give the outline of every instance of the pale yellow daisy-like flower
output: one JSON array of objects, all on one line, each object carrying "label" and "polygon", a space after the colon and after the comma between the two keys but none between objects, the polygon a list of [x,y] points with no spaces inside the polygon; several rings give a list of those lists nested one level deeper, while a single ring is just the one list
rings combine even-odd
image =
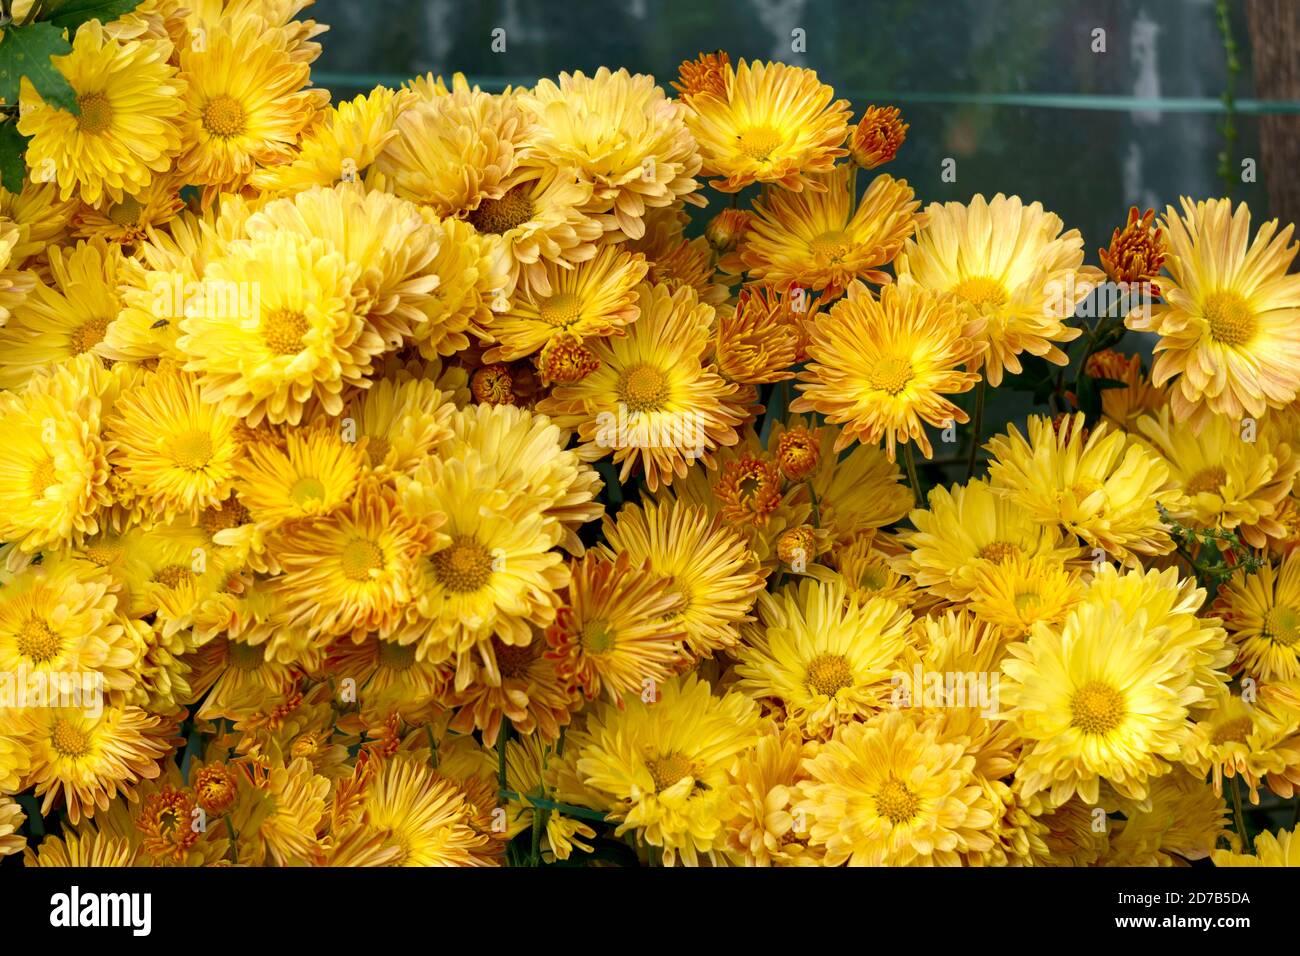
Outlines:
[{"label": "pale yellow daisy-like flower", "polygon": [[971,316],[987,319],[980,339],[988,345],[972,367],[983,368],[986,379],[994,388],[1001,384],[1004,372],[1015,374],[1023,369],[1018,355],[1028,353],[1058,365],[1066,364],[1066,355],[1058,346],[1079,337],[1082,330],[1065,325],[1077,306],[1105,277],[1099,269],[1083,266],[1083,240],[1078,230],[1063,231],[1063,221],[1036,202],[1026,206],[1018,196],[1007,197],[999,193],[991,201],[978,194],[968,203],[933,203],[925,209],[926,225],[916,237],[908,241],[895,264],[899,276],[910,275],[924,288],[952,293]]},{"label": "pale yellow daisy-like flower", "polygon": [[1258,419],[1267,409],[1284,407],[1295,399],[1300,388],[1300,276],[1287,273],[1300,245],[1291,241],[1293,225],[1279,231],[1277,219],[1263,224],[1251,240],[1249,210],[1243,202],[1234,212],[1230,199],[1195,202],[1183,197],[1181,216],[1171,205],[1162,220],[1172,251],[1165,265],[1172,279],[1160,281],[1163,303],[1152,307],[1148,315],[1136,310],[1125,320],[1130,328],[1159,334],[1151,380],[1158,386],[1173,380],[1169,399],[1176,418],[1199,430],[1216,414],[1237,421],[1247,415]]},{"label": "pale yellow daisy-like flower", "polygon": [[1294,552],[1277,564],[1267,564],[1252,574],[1241,570],[1219,590],[1213,611],[1221,617],[1230,637],[1238,647],[1237,667],[1246,675],[1265,681],[1300,679],[1300,552]]}]

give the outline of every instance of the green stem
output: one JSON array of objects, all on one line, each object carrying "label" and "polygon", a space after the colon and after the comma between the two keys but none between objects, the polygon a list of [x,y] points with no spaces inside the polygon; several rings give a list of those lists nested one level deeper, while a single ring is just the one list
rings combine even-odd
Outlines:
[{"label": "green stem", "polygon": [[531,805],[562,813],[567,816],[599,822],[605,822],[606,818],[603,813],[587,808],[563,803],[529,795],[521,795],[509,790],[502,790],[502,796],[508,800],[515,800]]},{"label": "green stem", "polygon": [[976,389],[974,415],[972,427],[972,441],[967,462],[967,481],[971,480],[974,476],[977,464],[979,448],[981,442],[986,394],[986,380],[982,375]]},{"label": "green stem", "polygon": [[915,462],[913,442],[906,442],[904,446],[904,456],[907,475],[913,490],[916,506],[922,508],[926,505],[923,490],[919,480]]},{"label": "green stem", "polygon": [[507,772],[506,749],[510,721],[503,716],[497,740],[498,758],[498,773],[500,794],[504,797],[507,792]]},{"label": "green stem", "polygon": [[1232,777],[1232,798],[1234,809],[1235,828],[1241,841],[1243,853],[1253,853],[1253,846],[1245,819],[1240,790],[1240,775]]}]

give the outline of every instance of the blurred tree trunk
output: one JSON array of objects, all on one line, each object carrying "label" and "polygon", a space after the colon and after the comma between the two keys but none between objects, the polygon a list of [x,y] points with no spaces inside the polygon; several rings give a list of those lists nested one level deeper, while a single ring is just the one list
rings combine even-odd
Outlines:
[{"label": "blurred tree trunk", "polygon": [[[1300,3],[1295,0],[1246,0],[1256,90],[1258,99],[1300,101]],[[1262,155],[1260,166],[1267,185],[1271,208],[1270,215],[1278,217],[1283,225],[1290,222],[1300,223],[1300,151],[1300,115],[1269,114],[1261,117],[1260,134]]]}]

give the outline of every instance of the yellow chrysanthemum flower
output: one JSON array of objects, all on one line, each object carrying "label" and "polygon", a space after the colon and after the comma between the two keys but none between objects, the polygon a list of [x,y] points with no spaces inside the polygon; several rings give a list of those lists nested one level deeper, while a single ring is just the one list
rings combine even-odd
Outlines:
[{"label": "yellow chrysanthemum flower", "polygon": [[351,501],[363,469],[366,454],[357,443],[345,440],[337,424],[321,418],[314,427],[286,430],[282,445],[273,440],[252,440],[245,447],[245,457],[236,480],[236,488],[240,504],[246,508],[251,519],[271,528],[294,520],[329,514]]},{"label": "yellow chrysanthemum flower", "polygon": [[738,812],[727,823],[727,854],[737,865],[754,866],[818,865],[821,861],[817,850],[808,846],[807,814],[794,815],[794,802],[798,797],[797,784],[807,778],[803,761],[815,751],[816,744],[806,744],[798,732],[791,729],[780,733],[769,733],[761,736],[756,747],[744,755],[732,775],[731,798]]},{"label": "yellow chrysanthemum flower", "polygon": [[855,207],[849,192],[849,167],[842,165],[826,173],[809,178],[820,190],[795,193],[771,188],[755,204],[755,218],[741,240],[738,253],[751,279],[761,279],[783,288],[792,283],[833,296],[848,287],[855,278],[881,285],[892,280],[880,267],[893,260],[924,219],[915,213],[919,205],[908,182],[883,175],[874,178]]},{"label": "yellow chrysanthemum flower", "polygon": [[251,866],[273,865],[277,866],[304,865],[314,860],[320,851],[319,833],[326,812],[330,780],[315,773],[310,760],[300,757],[287,764],[270,767],[256,764],[241,765],[239,785],[240,794],[231,818],[235,832],[240,834],[238,863]]},{"label": "yellow chrysanthemum flower", "polygon": [[576,430],[582,444],[578,453],[591,462],[613,452],[614,463],[621,463],[619,481],[626,481],[636,465],[641,464],[650,490],[687,474],[690,462],[700,459],[710,463],[715,449],[738,442],[737,430],[744,417],[738,405],[736,384],[726,383],[705,360],[714,310],[689,290],[642,284],[636,291],[641,315],[625,336],[588,342],[601,367],[571,385],[558,386],[538,407],[562,428]]},{"label": "yellow chrysanthemum flower", "polygon": [[109,324],[118,314],[121,304],[118,287],[123,260],[119,247],[93,239],[70,248],[50,247],[48,251],[51,284],[40,283],[14,311],[6,325],[0,329],[0,388],[19,388],[37,369],[87,353],[103,354],[102,343]]},{"label": "yellow chrysanthemum flower", "polygon": [[625,505],[615,519],[607,515],[602,528],[606,544],[600,551],[611,558],[626,552],[633,567],[648,561],[651,572],[670,579],[670,590],[681,598],[681,606],[676,612],[685,631],[687,648],[694,657],[711,657],[715,651],[735,645],[739,640],[739,625],[751,619],[748,613],[764,582],[756,560],[738,533],[726,527],[716,515],[711,521],[703,510],[678,502],[662,504]]},{"label": "yellow chrysanthemum flower", "polygon": [[952,601],[966,600],[976,588],[978,569],[988,564],[1000,564],[1013,558],[1044,559],[1057,567],[1079,556],[1079,548],[1073,539],[1062,535],[1056,524],[1037,521],[991,487],[987,481],[977,479],[948,489],[938,485],[929,492],[929,508],[912,510],[910,519],[916,530],[900,532],[899,539],[909,550],[894,560],[894,568],[937,594]]},{"label": "yellow chrysanthemum flower", "polygon": [[[555,747],[542,740],[538,734],[507,742],[506,785],[513,793],[540,800],[554,800],[553,774],[547,764],[558,763]],[[595,837],[596,831],[578,818],[553,809],[545,818],[545,830],[541,839],[541,852],[545,861],[568,860],[575,850],[591,852],[594,847],[585,841]],[[524,799],[511,799],[507,823],[509,830],[519,826],[520,831],[537,823],[534,804]]]},{"label": "yellow chrysanthemum flower", "polygon": [[723,68],[724,91],[703,90],[681,97],[687,105],[686,123],[700,146],[704,174],[719,177],[710,183],[716,189],[733,193],[754,182],[777,183],[789,190],[818,189],[822,187],[811,175],[829,171],[837,159],[848,154],[842,145],[848,133],[849,105],[846,100],[834,100],[834,89],[818,80],[816,71],[783,63],[741,62],[734,71],[728,63]]},{"label": "yellow chrysanthemum flower", "polygon": [[181,147],[181,116],[188,83],[168,61],[173,55],[173,45],[165,39],[117,40],[107,36],[99,20],[88,20],[77,29],[69,55],[50,59],[77,95],[79,116],[45,103],[29,82],[23,84],[19,132],[32,138],[27,150],[26,164],[45,181],[58,183],[60,198],[67,200],[78,192],[85,203],[98,204],[105,195],[116,203],[148,186],[154,176],[166,172]]},{"label": "yellow chrysanthemum flower", "polygon": [[451,391],[442,389],[436,381],[406,376],[377,378],[369,389],[355,396],[344,414],[343,425],[350,419],[355,427],[354,439],[360,444],[364,438],[364,458],[371,470],[381,474],[411,473],[443,440],[451,436],[450,421],[456,410]]},{"label": "yellow chrysanthemum flower", "polygon": [[1280,564],[1267,564],[1253,574],[1240,570],[1217,594],[1213,612],[1221,617],[1231,639],[1238,647],[1237,667],[1246,675],[1267,682],[1300,678],[1300,551],[1287,556]]},{"label": "yellow chrysanthemum flower", "polygon": [[238,422],[219,407],[203,401],[196,378],[169,365],[123,394],[104,421],[104,432],[110,446],[109,461],[130,494],[150,510],[150,519],[167,521],[182,514],[195,521],[204,508],[220,507],[231,491],[243,448]]},{"label": "yellow chrysanthemum flower", "polygon": [[24,302],[28,295],[37,286],[38,276],[33,272],[19,269],[21,262],[16,253],[23,243],[28,230],[8,219],[0,217],[0,327],[8,322],[13,308]]},{"label": "yellow chrysanthemum flower", "polygon": [[1101,422],[1089,432],[1081,414],[1063,419],[1057,426],[1048,416],[1029,416],[1027,441],[1013,425],[1007,435],[997,435],[985,445],[993,457],[988,469],[992,488],[1035,521],[1047,525],[1059,525],[1091,546],[1129,566],[1136,566],[1139,555],[1168,554],[1175,546],[1159,516],[1157,504],[1177,513],[1182,499],[1170,476],[1168,464],[1139,441]]},{"label": "yellow chrysanthemum flower", "polygon": [[584,548],[576,533],[583,524],[601,517],[605,509],[595,499],[602,486],[598,473],[579,458],[576,450],[567,449],[564,433],[544,415],[533,414],[514,406],[481,404],[457,410],[448,420],[450,435],[438,445],[437,452],[444,460],[464,458],[472,453],[496,470],[496,486],[517,501],[561,523],[561,547],[580,555]]},{"label": "yellow chrysanthemum flower", "polygon": [[148,186],[115,202],[106,195],[96,206],[82,202],[72,218],[72,233],[76,238],[100,239],[132,249],[147,237],[151,228],[162,226],[171,221],[185,206],[179,192],[183,185],[174,175],[161,174],[154,177]]},{"label": "yellow chrysanthemum flower", "polygon": [[1042,792],[1053,806],[1059,806],[1076,793],[1095,806],[1103,778],[1119,793],[1139,801],[1146,797],[1149,780],[1168,772],[1179,756],[1188,724],[1188,707],[1204,695],[1185,666],[1186,650],[1167,642],[1167,628],[1145,628],[1143,619],[1127,617],[1121,609],[1084,604],[1074,610],[1060,630],[1039,622],[1026,642],[1009,646],[999,690],[1005,714],[1027,743],[1015,776],[1026,796]]},{"label": "yellow chrysanthemum flower", "polygon": [[971,609],[982,619],[1001,628],[1011,636],[1022,638],[1030,632],[1035,622],[1041,621],[1053,625],[1059,624],[1083,596],[1084,590],[1079,570],[1066,568],[1058,558],[1025,556],[1018,551],[1000,560],[978,560],[969,569],[973,585],[970,595]]},{"label": "yellow chrysanthemum flower", "polygon": [[622,251],[617,246],[605,246],[593,259],[568,269],[547,265],[550,295],[542,295],[531,289],[522,290],[512,298],[509,310],[492,318],[486,331],[500,344],[483,355],[486,362],[513,361],[536,352],[552,341],[565,338],[580,342],[588,338],[618,335],[640,315],[636,287],[645,277],[648,266],[643,257]]},{"label": "yellow chrysanthemum flower", "polygon": [[4,437],[6,452],[0,460],[0,499],[5,503],[0,512],[0,543],[14,544],[26,554],[75,542],[99,530],[102,511],[111,504],[107,449],[101,435],[104,381],[112,376],[89,354],[32,379],[21,392],[0,392],[0,432]]},{"label": "yellow chrysanthemum flower", "polygon": [[68,832],[63,837],[47,835],[34,852],[31,848],[24,849],[24,867],[48,867],[71,868],[131,867],[135,864],[137,852],[126,839],[88,830],[84,833]]},{"label": "yellow chrysanthemum flower", "polygon": [[803,763],[809,778],[798,785],[799,797],[794,812],[805,814],[810,828],[809,843],[825,848],[825,865],[879,866],[886,865],[959,865],[961,853],[988,849],[993,842],[986,832],[994,822],[993,806],[974,776],[974,759],[957,743],[940,741],[932,724],[917,723],[912,713],[896,710],[883,713],[865,723],[851,723],[841,726],[834,737]]},{"label": "yellow chrysanthemum flower", "polygon": [[571,579],[554,623],[547,627],[548,655],[557,661],[557,673],[573,687],[580,688],[589,700],[605,690],[616,703],[627,693],[640,693],[645,679],[660,683],[669,680],[680,660],[679,646],[685,635],[678,614],[681,597],[670,590],[667,579],[654,574],[648,565],[634,568],[626,551],[611,561],[591,551],[582,560],[573,562]]},{"label": "yellow chrysanthemum flower", "polygon": [[[510,307],[505,292],[512,282],[509,251],[497,236],[481,236],[470,223],[454,219],[435,220],[440,232],[437,256],[430,270],[440,278],[438,284],[421,308],[428,318],[414,327],[413,342],[422,357],[431,361],[467,348],[471,344],[466,332],[485,342],[491,338],[488,329],[492,322],[493,310],[504,311]],[[425,211],[426,218],[433,218]]]},{"label": "yellow chrysanthemum flower", "polygon": [[159,761],[170,753],[179,741],[172,739],[176,728],[159,716],[151,715],[133,705],[124,708],[106,707],[93,717],[87,709],[50,707],[26,709],[17,719],[17,733],[31,754],[31,768],[23,787],[34,787],[34,797],[42,797],[41,814],[46,815],[61,795],[72,823],[108,808],[110,801],[120,793],[129,795],[138,781],[155,777],[160,773]]},{"label": "yellow chrysanthemum flower", "polygon": [[1126,819],[1113,823],[1105,863],[1109,866],[1180,866],[1189,861],[1206,859],[1227,834],[1228,808],[1223,798],[1201,778],[1186,772],[1178,770],[1152,781],[1147,802],[1122,801],[1120,805]]},{"label": "yellow chrysanthemum flower", "polygon": [[1175,417],[1198,430],[1215,414],[1237,421],[1247,415],[1258,418],[1269,408],[1281,408],[1294,400],[1300,390],[1300,276],[1286,274],[1300,245],[1291,242],[1293,225],[1279,231],[1277,219],[1262,225],[1252,242],[1250,235],[1250,212],[1243,202],[1234,212],[1229,198],[1195,203],[1183,197],[1181,217],[1171,205],[1162,220],[1172,248],[1166,266],[1172,279],[1160,281],[1163,304],[1152,307],[1148,316],[1136,310],[1125,319],[1130,328],[1159,334],[1151,381],[1159,387],[1177,376],[1169,395]]},{"label": "yellow chrysanthemum flower", "polygon": [[363,315],[369,329],[382,338],[386,349],[397,349],[427,317],[431,294],[440,281],[433,269],[438,252],[439,229],[420,216],[417,206],[390,195],[346,183],[331,188],[314,186],[292,197],[267,204],[249,217],[243,228],[251,240],[273,241],[280,232],[291,232],[306,240],[321,239],[357,271],[352,289],[358,314]]},{"label": "yellow chrysanthemum flower", "polygon": [[327,414],[338,415],[343,407],[342,393],[346,386],[365,387],[372,358],[383,350],[383,338],[366,324],[353,299],[357,268],[319,238],[309,240],[289,231],[278,231],[261,239],[234,243],[226,256],[209,264],[200,294],[186,312],[176,346],[187,355],[186,371],[198,373],[205,401],[220,403],[227,413],[245,419],[251,427],[263,422],[298,424],[309,401],[316,401]]},{"label": "yellow chrysanthemum flower", "polygon": [[26,818],[21,805],[7,797],[0,796],[0,859],[22,852],[27,846],[27,837],[18,832]]},{"label": "yellow chrysanthemum flower", "polygon": [[1209,775],[1216,793],[1222,793],[1224,777],[1230,780],[1239,777],[1246,783],[1252,803],[1259,803],[1258,790],[1262,779],[1272,771],[1281,771],[1284,759],[1279,745],[1300,728],[1300,719],[1280,713],[1255,701],[1248,702],[1222,685],[1208,700],[1185,741],[1181,761],[1203,778]]},{"label": "yellow chrysanthemum flower", "polygon": [[[553,619],[560,600],[556,592],[568,583],[568,570],[555,547],[561,535],[559,524],[527,498],[515,499],[497,483],[498,470],[468,449],[464,456],[419,466],[411,477],[399,477],[398,486],[404,508],[413,515],[446,515],[440,546],[416,565],[412,605],[397,639],[402,643],[417,643],[417,659],[440,661],[451,655],[464,655],[496,635],[507,645],[523,646],[533,640],[532,627],[545,628]],[[457,690],[464,689],[472,674],[467,661],[457,673]]]},{"label": "yellow chrysanthemum flower", "polygon": [[829,737],[838,725],[863,720],[889,706],[894,675],[902,668],[901,658],[908,646],[910,612],[886,598],[872,598],[862,603],[847,593],[841,582],[819,582],[805,579],[774,594],[762,591],[758,596],[758,622],[743,627],[744,642],[734,651],[737,660],[738,688],[756,699],[770,699],[782,706],[787,724],[799,727],[807,737]]},{"label": "yellow chrysanthemum flower", "polygon": [[692,675],[652,687],[654,700],[648,703],[643,696],[630,698],[624,707],[601,701],[590,712],[585,728],[568,736],[565,749],[573,748],[576,772],[610,819],[617,822],[616,836],[635,830],[643,842],[662,849],[664,865],[697,865],[702,855],[711,860],[725,845],[724,821],[733,813],[729,798],[729,773],[739,756],[758,742],[759,713],[753,702],[737,692],[715,697],[709,684]]},{"label": "yellow chrysanthemum flower", "polygon": [[645,232],[643,218],[647,208],[666,207],[683,198],[703,206],[703,199],[693,195],[701,186],[694,178],[701,164],[698,146],[685,124],[686,109],[679,103],[667,98],[651,76],[601,67],[590,78],[580,71],[560,74],[558,84],[544,77],[522,100],[537,118],[539,129],[537,156],[542,162],[575,169],[580,177],[593,185],[593,195],[584,210],[618,238],[639,239]]},{"label": "yellow chrysanthemum flower", "polygon": [[956,308],[952,297],[933,295],[906,281],[883,287],[877,300],[861,282],[850,286],[848,296],[810,324],[809,363],[800,374],[800,397],[791,404],[792,411],[819,411],[831,424],[844,424],[835,451],[855,440],[874,446],[883,436],[889,459],[895,460],[897,444],[915,443],[927,458],[933,455],[924,424],[945,427],[970,420],[965,412],[945,397],[970,390],[980,378],[959,368],[974,361],[979,322],[968,322]]},{"label": "yellow chrysanthemum flower", "polygon": [[332,106],[303,133],[297,144],[297,154],[290,163],[255,170],[249,180],[253,186],[273,195],[298,192],[313,186],[332,186],[338,183],[364,181],[368,170],[374,165],[389,142],[399,135],[396,127],[397,119],[414,100],[414,94],[406,90],[394,90],[381,86],[368,93]]},{"label": "yellow chrysanthemum flower", "polygon": [[902,250],[895,265],[898,276],[910,275],[924,288],[955,295],[970,315],[988,320],[980,337],[988,348],[972,368],[983,367],[986,380],[994,387],[1001,385],[1004,372],[1022,372],[1019,354],[1026,352],[1058,365],[1066,364],[1066,354],[1056,346],[1076,339],[1082,331],[1065,325],[1079,303],[1105,278],[1101,270],[1083,266],[1083,240],[1078,230],[1063,232],[1062,220],[1036,202],[1026,206],[1018,196],[1007,197],[999,193],[990,201],[977,194],[967,206],[959,203],[932,204],[925,209],[926,227]]},{"label": "yellow chrysanthemum flower", "polygon": [[310,82],[310,63],[294,56],[292,30],[271,28],[259,17],[229,18],[205,26],[204,42],[181,45],[179,57],[181,76],[188,84],[183,101],[186,150],[176,166],[188,183],[237,189],[256,167],[292,162],[297,138],[328,102],[329,91],[305,88]]},{"label": "yellow chrysanthemum flower", "polygon": [[1278,509],[1291,490],[1300,471],[1300,463],[1289,444],[1282,442],[1268,426],[1259,430],[1253,441],[1243,441],[1240,424],[1222,416],[1210,417],[1197,434],[1175,418],[1172,409],[1167,407],[1157,417],[1145,416],[1137,421],[1137,431],[1149,441],[1168,463],[1177,488],[1187,499],[1186,507],[1177,514],[1181,521],[1194,527],[1236,532],[1250,547],[1264,548],[1270,539],[1286,535],[1286,528],[1275,519]]}]

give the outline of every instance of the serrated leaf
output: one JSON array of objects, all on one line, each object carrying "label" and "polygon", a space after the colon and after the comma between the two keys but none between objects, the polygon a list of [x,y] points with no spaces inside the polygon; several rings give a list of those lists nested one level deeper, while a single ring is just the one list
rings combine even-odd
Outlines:
[{"label": "serrated leaf", "polygon": [[58,27],[63,27],[73,31],[82,23],[92,19],[98,19],[103,23],[107,23],[131,12],[140,4],[141,0],[66,0],[58,5],[48,15],[46,19]]},{"label": "serrated leaf", "polygon": [[79,111],[75,92],[67,80],[55,67],[50,58],[67,54],[72,48],[60,29],[48,22],[35,22],[7,28],[0,42],[0,96],[10,105],[19,103],[20,78],[26,76],[46,103],[77,115]]},{"label": "serrated leaf", "polygon": [[15,121],[11,120],[0,125],[0,183],[13,194],[21,191],[26,171],[25,158],[27,139],[18,132]]}]

